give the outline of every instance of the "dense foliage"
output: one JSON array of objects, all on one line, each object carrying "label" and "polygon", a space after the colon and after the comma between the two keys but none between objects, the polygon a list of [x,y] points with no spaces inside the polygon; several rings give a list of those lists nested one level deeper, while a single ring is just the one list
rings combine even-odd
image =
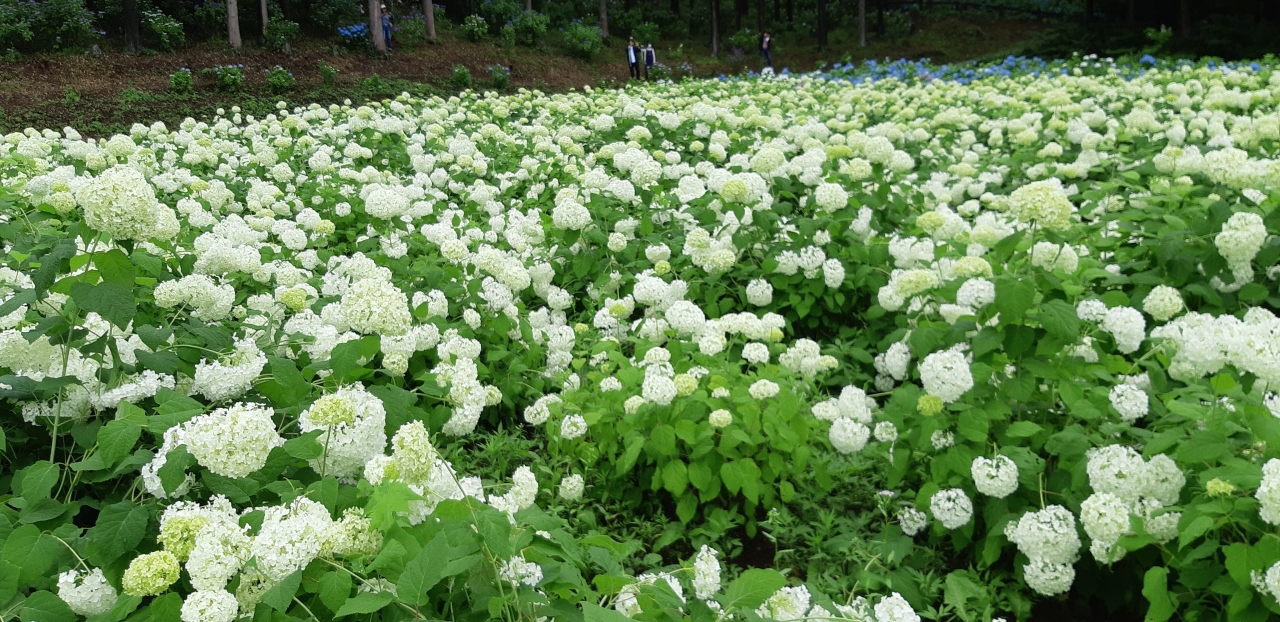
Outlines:
[{"label": "dense foliage", "polygon": [[1276,191],[1280,186],[1280,74],[1270,65],[1134,64],[1087,58],[1057,64],[1019,58],[971,72],[913,64],[842,66],[820,75],[665,84],[549,96],[535,92],[287,109],[260,119],[239,113],[87,141],[73,130],[14,133],[0,141],[0,452],[0,614],[25,620],[270,619],[625,619],[1019,620],[1055,597],[1147,620],[1264,620],[1280,611],[1280,336]]}]

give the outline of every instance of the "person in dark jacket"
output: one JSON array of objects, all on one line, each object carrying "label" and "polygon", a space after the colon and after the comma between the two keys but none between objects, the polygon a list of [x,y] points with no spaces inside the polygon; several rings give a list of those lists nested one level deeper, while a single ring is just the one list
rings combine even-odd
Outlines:
[{"label": "person in dark jacket", "polygon": [[641,79],[641,50],[632,37],[628,42],[627,47],[627,58],[629,69],[629,77],[633,79]]},{"label": "person in dark jacket", "polygon": [[643,49],[644,67],[644,79],[648,82],[650,68],[656,64],[656,53],[651,42]]},{"label": "person in dark jacket", "polygon": [[760,39],[760,53],[762,56],[766,65],[772,70],[773,68],[771,57],[772,46],[770,33],[764,31]]}]

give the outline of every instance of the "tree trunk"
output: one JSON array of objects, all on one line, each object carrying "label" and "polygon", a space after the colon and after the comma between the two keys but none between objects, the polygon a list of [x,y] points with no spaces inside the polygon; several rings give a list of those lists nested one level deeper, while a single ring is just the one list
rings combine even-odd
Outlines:
[{"label": "tree trunk", "polygon": [[781,16],[781,0],[773,0],[773,22],[777,23],[782,21]]},{"label": "tree trunk", "polygon": [[794,23],[794,4],[795,0],[787,0],[786,6],[787,18],[788,23]]},{"label": "tree trunk", "polygon": [[137,0],[123,0],[122,4],[123,12],[125,41],[126,41],[126,53],[135,53],[141,50],[140,35],[140,21],[137,4]]},{"label": "tree trunk", "polygon": [[876,0],[877,20],[877,36],[882,39],[886,36],[886,26],[883,5],[883,0]]},{"label": "tree trunk", "polygon": [[532,0],[526,0],[525,5],[525,11],[527,12],[531,12],[533,11]]},{"label": "tree trunk", "polygon": [[624,12],[630,12],[634,7],[634,0],[624,0]]},{"label": "tree trunk", "polygon": [[1085,0],[1084,7],[1084,22],[1086,27],[1090,26],[1093,22],[1093,18],[1096,8],[1096,4],[1095,0]]},{"label": "tree trunk", "polygon": [[381,11],[381,0],[368,0],[368,7],[370,32],[373,44],[376,51],[383,53],[387,53],[387,43],[383,35]]},{"label": "tree trunk", "polygon": [[1191,37],[1191,26],[1192,22],[1191,11],[1191,0],[1181,0],[1180,5],[1179,36],[1185,39]]},{"label": "tree trunk", "polygon": [[268,11],[267,0],[260,0],[261,24],[264,40],[265,38],[268,22]]},{"label": "tree trunk", "polygon": [[609,38],[607,4],[607,0],[600,0],[600,26],[603,39],[604,38]]},{"label": "tree trunk", "polygon": [[712,47],[712,57],[718,56],[720,50],[719,29],[719,19],[720,7],[719,0],[710,0],[711,10]]},{"label": "tree trunk", "polygon": [[765,9],[764,0],[756,0],[757,33],[763,33],[765,30]]},{"label": "tree trunk", "polygon": [[238,0],[226,0],[228,32],[228,40],[231,47],[236,50],[240,50],[242,46],[238,17]]},{"label": "tree trunk", "polygon": [[681,17],[680,7],[679,0],[671,0],[670,5],[670,11],[677,19]]},{"label": "tree trunk", "polygon": [[819,49],[826,50],[828,43],[827,0],[817,0],[818,41]]},{"label": "tree trunk", "polygon": [[1128,5],[1127,20],[1129,24],[1134,24],[1136,20],[1136,4],[1137,0],[1129,0]]},{"label": "tree trunk", "polygon": [[434,17],[434,4],[433,0],[423,0],[423,8],[425,19],[426,36],[429,40],[436,41],[436,33]]},{"label": "tree trunk", "polygon": [[859,43],[860,47],[867,47],[866,28],[866,0],[858,0],[858,13],[859,35]]}]

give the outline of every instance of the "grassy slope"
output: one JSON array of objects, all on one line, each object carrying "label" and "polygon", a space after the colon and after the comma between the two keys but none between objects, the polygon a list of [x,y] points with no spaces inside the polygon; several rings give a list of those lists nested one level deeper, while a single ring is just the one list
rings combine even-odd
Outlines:
[{"label": "grassy slope", "polygon": [[[555,47],[539,50],[470,43],[446,32],[439,44],[398,51],[386,59],[360,54],[337,55],[329,42],[305,41],[290,56],[248,46],[238,54],[217,43],[198,44],[177,53],[149,56],[132,56],[111,52],[95,57],[75,55],[34,57],[0,65],[0,132],[18,131],[28,127],[74,127],[93,136],[125,131],[131,124],[164,121],[172,126],[186,117],[208,117],[219,107],[239,105],[248,113],[265,114],[279,98],[294,103],[357,101],[392,96],[406,90],[417,95],[448,91],[452,66],[460,64],[470,68],[477,88],[489,87],[485,69],[494,63],[512,66],[512,86],[561,91],[588,85],[613,85],[627,80],[620,42],[614,41],[593,63],[565,57]],[[898,41],[875,41],[867,48],[856,47],[856,33],[832,33],[830,48],[820,52],[811,41],[779,41],[774,65],[804,72],[823,59],[925,57],[952,62],[1015,53],[1048,27],[1043,24],[979,17],[927,20],[911,38]],[[659,60],[671,65],[691,63],[697,76],[709,76],[759,69],[759,59],[752,55],[710,57],[700,43],[658,44]],[[243,64],[248,84],[242,93],[218,93],[208,77],[198,75],[200,69],[223,64]],[[286,93],[269,93],[265,87],[264,68],[281,65],[296,75],[298,85]],[[179,97],[167,93],[169,73],[185,66],[197,72],[197,92]],[[323,88],[317,64],[320,59],[341,70],[336,88]]]}]

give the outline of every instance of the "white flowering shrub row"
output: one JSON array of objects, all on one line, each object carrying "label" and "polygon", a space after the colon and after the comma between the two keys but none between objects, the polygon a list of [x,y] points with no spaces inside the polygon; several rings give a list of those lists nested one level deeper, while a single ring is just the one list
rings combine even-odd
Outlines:
[{"label": "white flowering shrub row", "polygon": [[[1280,611],[1280,460],[1280,330],[1275,206],[1280,185],[1280,75],[1268,67],[1165,65],[1138,73],[1090,59],[968,80],[854,82],[813,77],[655,85],[620,91],[387,101],[365,107],[285,108],[263,119],[231,115],[88,141],[73,130],[15,133],[0,142],[0,399],[4,450],[0,610],[24,619],[328,619],[376,613],[376,619],[837,619],[900,622],[931,616],[1027,618],[1035,601],[1070,594],[1149,619],[1263,619]],[[726,538],[754,535],[772,508],[851,493],[830,470],[852,461],[877,489],[873,562],[849,570],[864,593],[829,593],[774,570],[722,567]],[[634,559],[645,544],[582,530],[559,511],[587,503],[605,504],[685,528],[668,566]],[[482,478],[468,446],[512,427],[541,447],[536,463]],[[950,571],[941,603],[917,570],[941,558]],[[1004,593],[981,596],[988,578]]]}]

